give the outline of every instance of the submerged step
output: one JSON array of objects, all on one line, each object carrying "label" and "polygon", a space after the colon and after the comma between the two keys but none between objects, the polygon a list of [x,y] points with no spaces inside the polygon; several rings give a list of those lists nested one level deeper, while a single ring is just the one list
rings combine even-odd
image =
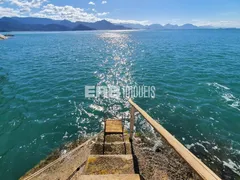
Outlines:
[{"label": "submerged step", "polygon": [[103,174],[101,175],[108,174],[134,174],[134,165],[132,155],[90,155],[88,158],[84,174],[87,175],[91,174],[92,175]]},{"label": "submerged step", "polygon": [[74,176],[71,180],[140,180],[140,176],[137,174],[118,174],[102,175],[78,175],[78,174]]},{"label": "submerged step", "polygon": [[[128,142],[125,143],[121,142],[113,142],[111,143],[105,143],[104,148],[104,153],[105,155],[110,154],[131,154],[131,144]],[[99,142],[94,144],[92,150],[91,149],[91,154],[103,154],[103,143],[102,143]]]}]

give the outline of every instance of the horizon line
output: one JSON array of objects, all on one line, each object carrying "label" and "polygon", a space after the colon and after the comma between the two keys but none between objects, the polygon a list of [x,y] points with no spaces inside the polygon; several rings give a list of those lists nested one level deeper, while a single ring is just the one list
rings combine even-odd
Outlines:
[{"label": "horizon line", "polygon": [[240,29],[240,27],[225,27],[210,25],[209,24],[203,25],[196,25],[191,23],[177,24],[165,23],[167,24],[157,23],[152,23],[144,24],[144,25],[140,23],[132,23],[128,22],[124,23],[115,23],[110,21],[112,20],[108,18],[100,19],[102,20],[92,21],[73,21],[66,19],[57,19],[41,17],[27,16],[2,16],[0,19],[5,18],[33,18],[44,19],[48,19],[58,21],[68,21],[73,23],[80,22],[93,23],[97,22],[104,21],[104,20],[113,24],[117,24],[122,25],[126,24],[131,25],[139,25],[145,27],[153,25],[159,25],[163,27],[165,27],[167,25],[177,26],[180,27],[186,25],[191,25],[195,26],[199,28],[203,27],[211,29]]}]

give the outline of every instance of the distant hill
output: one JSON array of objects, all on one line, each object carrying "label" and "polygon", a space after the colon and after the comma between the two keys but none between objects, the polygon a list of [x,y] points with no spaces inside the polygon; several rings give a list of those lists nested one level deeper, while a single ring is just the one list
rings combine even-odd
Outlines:
[{"label": "distant hill", "polygon": [[194,25],[190,24],[185,24],[183,25],[178,27],[178,29],[198,29],[198,27]]},{"label": "distant hill", "polygon": [[[43,27],[38,30],[46,31],[69,31],[72,29],[70,28],[62,25],[56,24],[50,24],[46,25],[39,25]],[[39,29],[35,29],[37,30]]]},{"label": "distant hill", "polygon": [[123,26],[127,28],[134,29],[146,29],[146,26],[139,24],[130,24],[123,23],[119,24],[116,24],[122,26]]},{"label": "distant hill", "polygon": [[119,30],[130,29],[121,25],[117,25],[113,24],[112,23],[105,20],[99,21],[93,23],[87,22],[73,22],[66,20],[55,20],[44,18],[24,17],[2,17],[4,18],[0,18],[0,31],[71,31],[96,30]]},{"label": "distant hill", "polygon": [[126,27],[125,27],[121,25],[117,25],[109,22],[110,21],[102,20],[101,21],[93,22],[95,23],[83,22],[77,22],[79,23],[94,29],[101,30],[120,30],[131,29]]},{"label": "distant hill", "polygon": [[[80,26],[80,24],[66,20],[60,20],[62,21],[57,21],[58,24],[66,26],[70,28],[74,28],[78,26],[79,24]],[[88,27],[85,29],[89,29],[89,27]]]},{"label": "distant hill", "polygon": [[49,24],[45,25],[41,24],[24,24],[12,19],[0,19],[0,31],[4,32],[5,31],[68,31],[72,29],[70,28],[62,25],[56,24]]},{"label": "distant hill", "polygon": [[59,23],[55,20],[50,19],[46,18],[42,18],[28,17],[12,17],[10,18],[6,17],[5,19],[9,18],[7,19],[11,20],[10,19],[20,22],[19,23],[31,25],[46,25],[53,24],[57,24]]},{"label": "distant hill", "polygon": [[162,25],[158,24],[152,24],[148,26],[147,25],[147,29],[164,29],[164,27]]},{"label": "distant hill", "polygon": [[164,29],[179,29],[179,26],[178,25],[166,24],[165,26],[164,24]]},{"label": "distant hill", "polygon": [[76,31],[90,30],[96,30],[94,29],[86,26],[84,25],[80,24],[78,25],[71,30]]},{"label": "distant hill", "polygon": [[185,24],[181,26],[169,24],[164,25],[164,26],[160,24],[156,24],[146,25],[145,26],[140,24],[120,24],[126,27],[128,27],[134,29],[148,29],[152,30],[169,29],[211,29],[215,27],[209,26],[196,26],[192,24]]}]

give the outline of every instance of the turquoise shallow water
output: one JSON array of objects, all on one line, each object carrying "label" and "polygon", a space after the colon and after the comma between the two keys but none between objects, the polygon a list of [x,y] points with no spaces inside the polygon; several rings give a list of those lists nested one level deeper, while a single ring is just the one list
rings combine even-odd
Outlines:
[{"label": "turquoise shallow water", "polygon": [[[109,31],[42,33],[31,32],[25,33],[15,33],[15,37],[5,41],[0,41],[0,175],[0,179],[17,179],[50,153],[54,149],[60,146],[64,143],[89,134],[99,132],[102,120],[106,117],[128,115],[129,106],[124,99],[84,99],[84,85],[147,85],[156,87],[156,99],[134,99],[137,103],[174,135],[193,152],[212,168],[224,179],[237,179],[240,175],[240,30],[165,30],[161,31]],[[145,131],[149,128],[140,117],[137,122],[137,129]]]}]

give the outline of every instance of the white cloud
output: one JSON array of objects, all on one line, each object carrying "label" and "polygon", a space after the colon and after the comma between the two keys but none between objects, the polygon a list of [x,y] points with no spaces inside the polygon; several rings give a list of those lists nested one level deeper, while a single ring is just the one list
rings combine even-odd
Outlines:
[{"label": "white cloud", "polygon": [[[42,10],[36,13],[33,13],[29,15],[35,17],[49,18],[57,20],[65,20],[63,19],[69,20],[74,22],[78,21],[89,22],[94,22],[102,20],[103,19],[98,17],[103,16],[104,16],[110,13],[109,12],[97,13],[88,13],[83,9],[79,8],[75,8],[71,6],[56,6],[52,4],[48,4],[45,6],[43,6]],[[148,21],[140,21],[130,20],[110,19],[105,19],[113,23],[129,23],[129,24],[133,23],[140,24],[149,24]],[[93,9],[91,9],[95,11],[97,10]]]},{"label": "white cloud", "polygon": [[[29,1],[25,0],[5,0],[5,1],[9,3],[9,6],[13,5],[19,7],[14,9],[12,8],[6,8],[0,7],[0,17],[6,16],[10,17],[15,16],[34,17],[47,18],[58,20],[63,20],[65,19],[74,22],[78,21],[89,22],[95,22],[104,19],[103,16],[105,16],[109,14],[109,12],[105,12],[99,13],[95,9],[91,9],[93,13],[87,12],[81,8],[74,8],[76,7],[65,5],[67,6],[56,6],[52,4],[43,5],[44,2],[47,2],[47,0],[33,0]],[[131,23],[138,24],[149,24],[149,22],[147,21],[126,20],[116,19],[112,19],[108,18],[110,19],[106,19],[107,20],[113,23],[126,23],[133,24]],[[35,8],[34,12],[30,10],[32,10],[32,8]],[[4,2],[4,1],[4,0],[0,0],[0,2]]]},{"label": "white cloud", "polygon": [[102,4],[106,4],[108,2],[106,1],[102,1]]},{"label": "white cloud", "polygon": [[6,8],[0,7],[0,17],[2,17],[6,16],[7,17],[20,16],[20,11],[10,8]]},{"label": "white cloud", "polygon": [[97,13],[97,16],[105,16],[109,14],[109,12],[104,12],[100,13]]},{"label": "white cloud", "polygon": [[23,11],[27,12],[31,11],[32,8],[39,8],[41,7],[43,3],[47,2],[47,0],[33,0],[29,1],[25,0],[9,0],[10,3],[19,7],[20,7],[21,11]]},{"label": "white cloud", "polygon": [[91,5],[95,5],[95,3],[91,1],[87,4]]},{"label": "white cloud", "polygon": [[33,13],[29,15],[35,17],[49,18],[57,20],[65,20],[63,19],[69,20],[74,22],[79,21],[90,22],[94,22],[102,19],[97,18],[94,14],[85,12],[84,9],[79,8],[75,8],[71,6],[56,6],[52,4],[48,4],[45,6],[43,6],[42,10],[36,13]]}]

